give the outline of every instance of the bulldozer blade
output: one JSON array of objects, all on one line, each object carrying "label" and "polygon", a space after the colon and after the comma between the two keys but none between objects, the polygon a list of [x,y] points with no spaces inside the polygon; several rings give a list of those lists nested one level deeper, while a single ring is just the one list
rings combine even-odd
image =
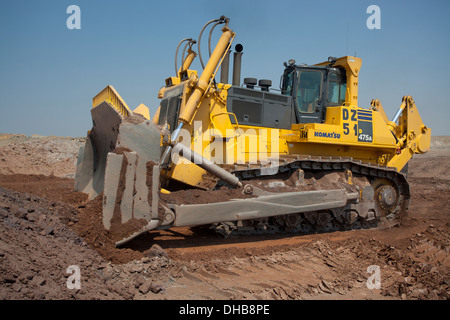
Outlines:
[{"label": "bulldozer blade", "polygon": [[88,194],[90,201],[102,193],[102,218],[105,229],[109,230],[113,239],[119,242],[123,240],[127,241],[146,230],[153,229],[161,224],[158,213],[168,209],[159,206],[159,165],[161,150],[161,132],[153,122],[133,115],[124,116],[112,105],[108,101],[104,101],[91,110],[93,126],[88,134],[85,145],[80,148],[75,179],[75,190]]},{"label": "bulldozer blade", "polygon": [[107,153],[106,165],[104,179],[102,219],[105,229],[109,230],[113,240],[118,241],[132,238],[141,233],[159,226],[163,220],[159,215],[164,213],[164,208],[160,204],[159,198],[160,186],[160,168],[159,164],[161,151],[161,132],[152,121],[147,120],[140,123],[131,123],[123,122],[120,126],[115,151]]},{"label": "bulldozer blade", "polygon": [[103,191],[104,185],[105,170],[107,154],[115,149],[120,124],[122,123],[123,119],[120,113],[106,101],[100,104],[91,110],[93,126],[87,136],[87,140],[84,146],[80,148],[77,164],[74,190],[88,194],[91,201],[93,199]]}]

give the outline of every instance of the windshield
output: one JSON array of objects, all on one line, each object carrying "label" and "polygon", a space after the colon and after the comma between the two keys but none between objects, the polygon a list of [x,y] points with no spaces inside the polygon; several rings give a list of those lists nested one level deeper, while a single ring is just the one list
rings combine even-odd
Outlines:
[{"label": "windshield", "polygon": [[320,99],[322,79],[322,73],[319,71],[307,70],[309,71],[299,71],[299,80],[297,88],[297,96],[296,101],[300,112],[307,113],[315,113],[315,106]]}]

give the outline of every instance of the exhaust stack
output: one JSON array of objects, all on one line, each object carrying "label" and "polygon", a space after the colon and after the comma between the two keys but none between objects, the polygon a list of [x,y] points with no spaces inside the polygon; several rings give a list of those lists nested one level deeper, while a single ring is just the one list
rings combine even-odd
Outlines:
[{"label": "exhaust stack", "polygon": [[242,53],[243,47],[241,44],[237,44],[235,47],[236,52],[234,54],[233,74],[233,80],[232,84],[235,86],[240,86],[241,68]]},{"label": "exhaust stack", "polygon": [[227,54],[225,56],[221,65],[221,73],[220,82],[224,84],[227,84],[229,80],[229,62],[230,54],[231,50],[228,50]]}]

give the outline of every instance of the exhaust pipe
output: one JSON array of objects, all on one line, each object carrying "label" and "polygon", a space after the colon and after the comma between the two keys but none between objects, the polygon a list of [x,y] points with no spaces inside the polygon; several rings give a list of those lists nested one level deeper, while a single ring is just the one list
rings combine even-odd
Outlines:
[{"label": "exhaust pipe", "polygon": [[225,56],[221,65],[221,73],[220,82],[224,84],[227,84],[229,80],[229,59],[231,50],[228,50],[227,54]]},{"label": "exhaust pipe", "polygon": [[236,52],[234,52],[234,56],[233,75],[233,80],[232,84],[235,86],[240,86],[241,70],[241,66],[242,54],[243,47],[241,44],[237,44],[235,47]]}]

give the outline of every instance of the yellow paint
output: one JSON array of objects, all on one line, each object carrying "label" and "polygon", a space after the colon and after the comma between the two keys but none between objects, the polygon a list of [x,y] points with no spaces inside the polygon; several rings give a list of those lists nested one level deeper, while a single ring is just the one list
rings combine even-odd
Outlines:
[{"label": "yellow paint", "polygon": [[[345,68],[347,77],[347,90],[345,102],[340,106],[326,108],[325,123],[292,124],[290,130],[243,125],[238,123],[235,115],[227,110],[226,106],[229,84],[219,84],[215,87],[209,86],[210,80],[214,75],[214,69],[220,62],[220,58],[229,46],[228,41],[234,36],[231,31],[225,28],[219,46],[219,50],[214,53],[214,62],[202,74],[200,79],[191,77],[180,84],[184,86],[179,121],[184,122],[184,127],[191,141],[183,141],[191,145],[191,149],[217,164],[233,165],[237,164],[256,165],[267,163],[271,159],[286,155],[308,155],[315,156],[348,157],[376,164],[395,167],[399,172],[415,153],[425,152],[429,149],[431,130],[424,126],[414,103],[410,97],[404,99],[403,114],[398,125],[389,121],[380,102],[373,99],[370,110],[358,107],[358,77],[361,66],[361,59],[354,57],[344,57],[337,59],[333,66]],[[162,175],[195,187],[200,185],[206,171],[186,161],[180,164],[173,164]],[[318,65],[330,64],[325,62]]]},{"label": "yellow paint", "polygon": [[150,115],[148,107],[147,108],[144,104],[140,104],[134,111],[133,109],[133,113],[142,115],[143,116],[148,120],[150,120]]},{"label": "yellow paint", "polygon": [[[354,57],[350,56],[343,56],[345,57],[338,58],[332,66],[335,67],[342,67],[346,70],[347,82],[347,88],[346,97],[344,105],[350,106],[357,107],[358,103],[358,78],[362,63],[361,58]],[[331,63],[327,61],[315,65],[319,66],[325,66]]]},{"label": "yellow paint", "polygon": [[93,98],[93,108],[94,108],[104,101],[106,101],[109,103],[124,117],[129,115],[133,113],[132,112],[125,102],[114,88],[110,85],[109,85]]}]

